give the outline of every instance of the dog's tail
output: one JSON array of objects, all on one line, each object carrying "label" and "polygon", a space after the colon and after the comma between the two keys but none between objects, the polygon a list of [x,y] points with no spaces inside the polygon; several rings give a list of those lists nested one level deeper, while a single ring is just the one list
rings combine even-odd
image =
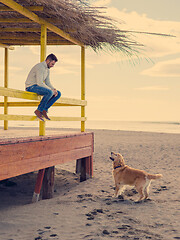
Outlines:
[{"label": "dog's tail", "polygon": [[162,174],[148,174],[147,177],[150,181],[151,180],[160,179],[162,176]]},{"label": "dog's tail", "polygon": [[160,179],[162,176],[162,174],[148,174],[147,177],[149,180],[153,180]]}]

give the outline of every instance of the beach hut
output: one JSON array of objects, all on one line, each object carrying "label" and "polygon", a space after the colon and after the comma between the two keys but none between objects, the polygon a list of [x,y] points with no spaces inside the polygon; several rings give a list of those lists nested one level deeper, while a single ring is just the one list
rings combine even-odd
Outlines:
[{"label": "beach hut", "polygon": [[[0,180],[39,170],[35,191],[37,200],[38,198],[45,170],[51,169],[46,177],[51,179],[54,174],[53,166],[67,161],[80,159],[77,169],[81,172],[81,179],[85,180],[88,176],[92,177],[93,134],[85,132],[85,123],[86,119],[85,112],[85,107],[87,103],[85,99],[85,47],[91,47],[95,52],[105,47],[111,51],[115,50],[119,50],[127,55],[131,55],[136,52],[137,43],[130,39],[127,32],[117,29],[113,24],[112,20],[101,13],[100,9],[89,6],[88,1],[68,0],[0,0],[0,47],[5,48],[4,86],[0,86],[0,96],[4,96],[4,102],[0,102],[0,107],[4,107],[4,114],[0,114],[0,120],[4,121],[4,130],[8,130],[8,121],[14,120],[21,121],[38,121],[35,116],[19,115],[8,115],[8,107],[22,107],[37,106],[40,98],[37,94],[15,89],[8,88],[8,52],[14,49],[14,46],[21,46],[40,45],[40,61],[44,61],[46,54],[46,49],[48,45],[76,45],[80,47],[81,51],[81,99],[61,98],[56,104],[56,106],[79,106],[81,109],[81,117],[51,117],[52,121],[81,121],[81,131],[73,135],[62,135],[54,137],[45,136],[45,122],[39,121],[39,137],[22,139],[16,138],[9,140],[0,139]],[[43,154],[39,154],[41,149],[45,149],[47,142],[54,151],[43,151]],[[8,101],[8,97],[21,99],[21,102],[12,101]],[[52,194],[52,189],[45,191],[44,195]],[[23,100],[33,100],[27,102]],[[33,148],[33,154],[30,153]]]}]

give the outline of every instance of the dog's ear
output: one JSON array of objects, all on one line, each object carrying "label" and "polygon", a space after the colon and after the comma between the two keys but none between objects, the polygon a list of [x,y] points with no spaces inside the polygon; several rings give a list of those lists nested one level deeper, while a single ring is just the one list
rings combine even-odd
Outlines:
[{"label": "dog's ear", "polygon": [[111,160],[114,161],[114,158],[110,157]]}]

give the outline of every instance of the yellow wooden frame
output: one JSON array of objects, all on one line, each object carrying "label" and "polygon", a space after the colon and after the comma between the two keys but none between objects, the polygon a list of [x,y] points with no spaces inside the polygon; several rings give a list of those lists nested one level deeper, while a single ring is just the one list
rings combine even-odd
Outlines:
[{"label": "yellow wooden frame", "polygon": [[0,43],[0,47],[9,49],[10,50],[14,50],[14,47],[10,46]]},{"label": "yellow wooden frame", "polygon": [[[26,8],[31,11],[37,11],[35,12],[40,11],[42,12],[44,9],[44,7],[42,6],[27,6]],[[6,11],[10,12],[11,11],[15,11],[13,9],[5,6],[0,6],[0,11]]]},{"label": "yellow wooden frame", "polygon": [[[41,18],[32,11],[43,11],[43,7],[39,6],[30,6],[26,8],[12,0],[0,0],[5,5],[4,7],[0,7],[0,11],[15,11],[28,18],[12,19],[8,22],[35,22],[39,24],[41,28],[10,28],[0,29],[0,32],[8,32],[13,31],[17,32],[19,31],[24,32],[28,31],[37,32],[41,32],[41,36],[38,44],[38,38],[37,42],[33,43],[29,42],[24,39],[21,39],[22,43],[29,45],[37,44],[41,46],[40,62],[44,61],[46,55],[47,39],[47,31],[53,32],[60,36],[63,39],[48,39],[48,44],[53,44],[60,45],[67,44],[65,45],[72,44],[79,45],[81,48],[81,100],[77,99],[67,98],[60,98],[53,106],[81,106],[81,117],[51,117],[51,121],[81,121],[81,131],[84,132],[85,130],[85,123],[86,119],[85,114],[85,107],[87,103],[85,99],[85,49],[84,44],[70,36],[68,33],[66,33],[45,19]],[[4,130],[8,130],[8,120],[27,121],[35,121],[37,120],[36,116],[18,115],[8,115],[8,107],[20,107],[37,106],[42,98],[34,93],[13,89],[8,88],[8,50],[14,49],[13,47],[0,43],[0,47],[3,47],[5,50],[4,83],[4,87],[0,87],[0,96],[4,96],[4,102],[0,102],[0,106],[4,108],[4,114],[0,114],[0,120],[4,120]],[[32,102],[8,102],[8,97],[32,100]],[[45,122],[40,121],[39,130],[39,135],[45,135]],[[17,43],[21,46],[21,42],[16,39],[16,43]],[[0,22],[4,22],[9,20],[7,20],[0,19]],[[13,46],[13,38],[10,37]],[[25,40],[25,42],[22,41]]]},{"label": "yellow wooden frame", "polygon": [[84,46],[84,44],[70,36],[68,33],[66,33],[60,29],[42,18],[41,18],[31,11],[24,7],[12,0],[0,0],[3,4],[16,11],[30,19],[35,22],[40,24],[41,25],[45,25],[48,29],[64,38],[80,46]]},{"label": "yellow wooden frame", "polygon": [[[9,53],[8,55],[8,50],[9,49],[5,48],[5,58],[4,63],[5,61],[4,74],[4,87],[7,88],[8,88],[8,59]],[[8,113],[8,105],[7,107],[8,101],[8,97],[6,96],[4,96],[4,115],[7,115]],[[6,119],[4,122],[4,130],[7,130],[8,128],[8,122]]]},{"label": "yellow wooden frame", "polygon": [[[39,101],[35,103],[38,104],[41,99],[41,98],[38,94],[30,92],[20,90],[9,88],[0,87],[0,96],[4,96],[9,97],[23,99]],[[59,104],[67,106],[85,106],[87,105],[87,101],[86,100],[82,100],[78,99],[70,98],[61,97],[54,105]],[[16,103],[14,102],[7,102],[12,106],[16,106]],[[34,103],[32,102],[25,102],[23,103],[27,103],[27,105],[31,103],[34,107]],[[4,106],[4,103],[0,103],[0,106]],[[22,102],[18,102],[17,105],[18,107],[18,104],[23,104]]]}]

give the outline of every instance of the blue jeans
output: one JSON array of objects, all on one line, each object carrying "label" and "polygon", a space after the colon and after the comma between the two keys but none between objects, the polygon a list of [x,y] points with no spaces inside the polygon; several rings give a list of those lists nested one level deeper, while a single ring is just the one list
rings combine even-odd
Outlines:
[{"label": "blue jeans", "polygon": [[62,92],[58,91],[57,90],[58,94],[55,98],[53,91],[50,89],[43,87],[36,85],[36,84],[26,88],[26,91],[33,92],[43,96],[43,97],[37,109],[41,112],[44,111],[42,110],[48,111],[48,109],[61,97],[61,93]]}]

